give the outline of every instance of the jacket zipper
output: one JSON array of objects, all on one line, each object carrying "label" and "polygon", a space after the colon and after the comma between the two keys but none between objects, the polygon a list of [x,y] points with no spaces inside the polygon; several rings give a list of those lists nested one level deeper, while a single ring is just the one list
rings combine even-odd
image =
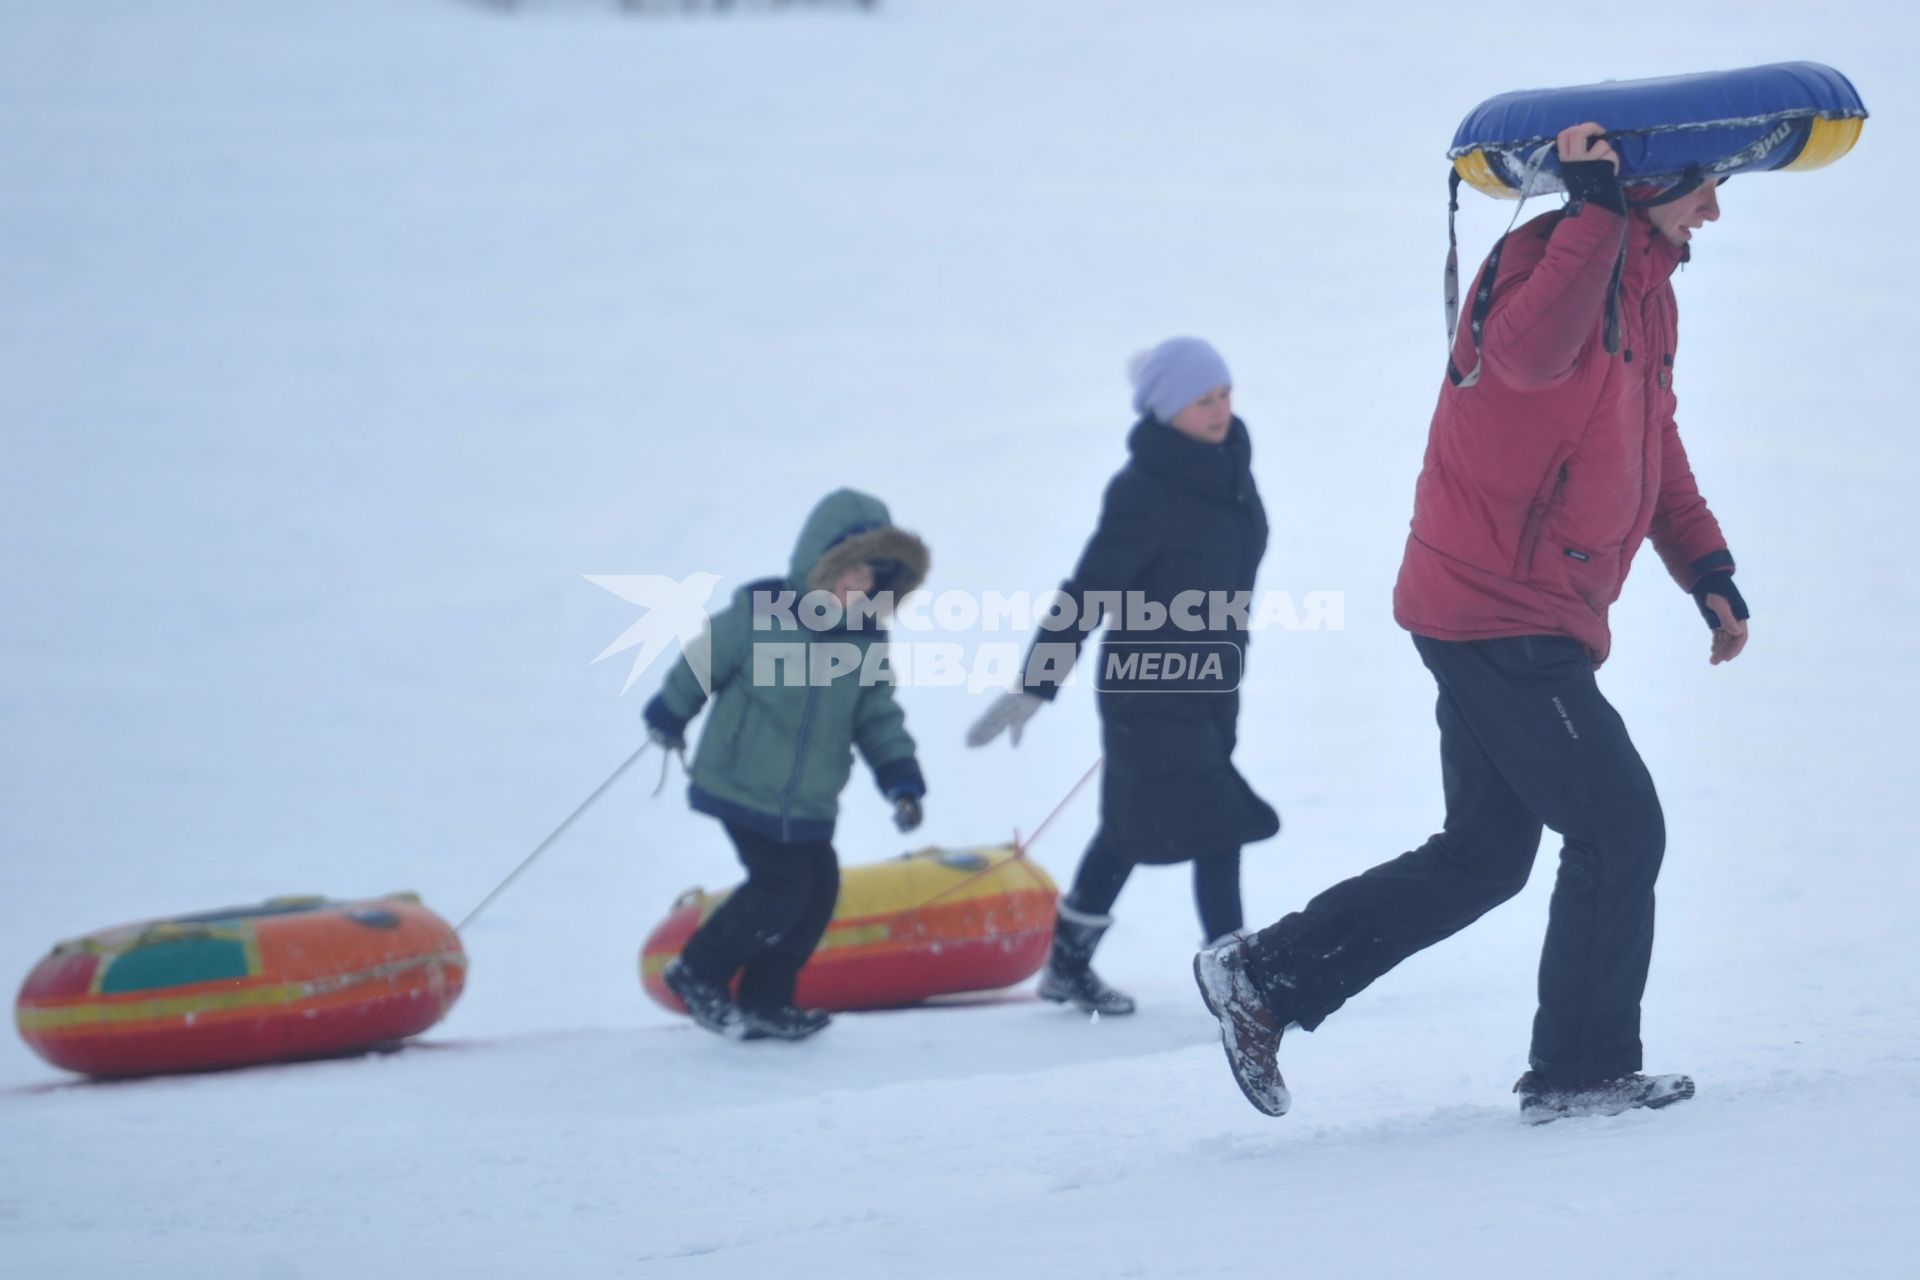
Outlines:
[{"label": "jacket zipper", "polygon": [[808,691],[799,728],[796,746],[796,757],[792,771],[780,798],[780,815],[782,842],[790,842],[790,802],[802,770],[816,704],[819,696],[819,687],[812,681],[809,669],[808,680]]},{"label": "jacket zipper", "polygon": [[1516,571],[1516,579],[1523,582],[1531,580],[1531,565],[1548,516],[1556,504],[1569,477],[1567,462],[1562,461],[1558,466],[1555,482],[1547,497],[1530,509],[1527,523],[1524,527]]}]

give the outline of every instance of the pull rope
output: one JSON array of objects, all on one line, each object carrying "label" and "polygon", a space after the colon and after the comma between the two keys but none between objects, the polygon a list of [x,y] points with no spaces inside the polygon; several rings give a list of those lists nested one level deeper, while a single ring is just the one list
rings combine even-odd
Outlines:
[{"label": "pull rope", "polygon": [[967,875],[928,899],[901,913],[902,924],[939,902],[965,888],[977,880],[1017,864],[1030,888],[1041,884],[1040,873],[1027,858],[1027,851],[1038,837],[1104,764],[1104,756],[1097,759],[1029,838],[1023,842],[1016,831],[1014,842],[1015,856],[1001,863],[992,863]]},{"label": "pull rope", "polygon": [[647,750],[652,743],[644,742],[623,762],[502,881],[454,928],[456,933],[462,932],[536,860],[566,832],[570,826],[610,788]]},{"label": "pull rope", "polygon": [[998,863],[992,862],[976,871],[971,872],[927,899],[900,912],[898,917],[899,923],[889,931],[890,936],[904,932],[909,921],[917,928],[924,927],[924,923],[918,918],[921,913],[964,889],[976,881],[1015,867],[1019,869],[1028,888],[1040,885],[1040,872],[1017,850],[1015,856]]},{"label": "pull rope", "polygon": [[1023,858],[1031,846],[1080,791],[1095,775],[1104,763],[1104,756],[1098,758],[1033,832],[1023,842],[1016,828],[1014,846],[1018,855]]},{"label": "pull rope", "polygon": [[673,746],[663,749],[660,773],[657,784],[651,794],[652,798],[658,798],[663,792],[668,780],[670,766],[675,756],[679,758],[683,773],[687,771],[685,743],[681,742]]}]

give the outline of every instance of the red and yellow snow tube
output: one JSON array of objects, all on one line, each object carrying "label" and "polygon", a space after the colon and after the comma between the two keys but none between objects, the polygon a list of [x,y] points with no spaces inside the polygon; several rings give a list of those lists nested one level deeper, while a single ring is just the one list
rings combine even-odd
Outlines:
[{"label": "red and yellow snow tube", "polygon": [[[1011,846],[974,849],[926,849],[883,862],[845,868],[835,911],[824,938],[799,976],[795,999],[798,1006],[836,1011],[902,1007],[939,995],[999,989],[1023,981],[1041,968],[1051,942],[1058,891],[1046,873]],[[728,894],[693,890],[683,895],[645,943],[641,957],[642,986],[653,1000],[676,1013],[685,1009],[664,984],[661,971]]]},{"label": "red and yellow snow tube", "polygon": [[315,897],[271,899],[266,903],[120,926],[58,944],[27,977],[16,1001],[16,1023],[26,1043],[53,1065],[98,1076],[125,1076],[222,1068],[354,1052],[415,1035],[440,1020],[462,992],[468,962],[455,931],[408,893],[343,903]]}]

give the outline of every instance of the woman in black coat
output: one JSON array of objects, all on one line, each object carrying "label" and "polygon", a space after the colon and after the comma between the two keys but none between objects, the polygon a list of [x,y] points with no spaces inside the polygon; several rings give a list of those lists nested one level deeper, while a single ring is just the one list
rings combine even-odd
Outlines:
[{"label": "woman in black coat", "polygon": [[1111,920],[1109,912],[1135,864],[1193,862],[1196,901],[1206,942],[1241,928],[1240,847],[1276,834],[1280,819],[1249,787],[1232,763],[1254,579],[1267,542],[1267,521],[1250,469],[1250,436],[1231,408],[1231,379],[1223,359],[1203,340],[1175,337],[1137,359],[1132,370],[1138,420],[1127,437],[1131,458],[1108,484],[1098,526],[1062,590],[1071,625],[1041,633],[1029,654],[1021,690],[1002,694],[968,733],[969,746],[980,746],[1008,730],[1016,747],[1025,721],[1055,695],[1090,632],[1108,620],[1095,677],[1105,754],[1101,822],[1062,901],[1050,958],[1038,990],[1042,997],[1108,1015],[1133,1012],[1133,1000],[1102,982],[1089,963]]}]

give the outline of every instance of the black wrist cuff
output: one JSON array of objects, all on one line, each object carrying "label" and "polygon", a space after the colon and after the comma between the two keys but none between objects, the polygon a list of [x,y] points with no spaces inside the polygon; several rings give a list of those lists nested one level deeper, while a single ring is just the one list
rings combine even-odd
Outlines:
[{"label": "black wrist cuff", "polygon": [[662,695],[656,695],[646,705],[643,711],[643,719],[648,726],[668,738],[677,740],[683,737],[688,721],[677,716],[668,708]]},{"label": "black wrist cuff", "polygon": [[1708,595],[1718,595],[1727,600],[1735,619],[1743,621],[1750,617],[1748,606],[1734,583],[1732,572],[1718,571],[1706,575],[1697,582],[1692,592],[1700,611],[1710,628],[1718,629],[1721,621],[1707,603]]},{"label": "black wrist cuff", "polygon": [[917,800],[926,794],[927,789],[924,777],[915,759],[909,757],[888,762],[875,770],[877,783],[883,795],[894,802],[908,797]]},{"label": "black wrist cuff", "polygon": [[1730,550],[1720,549],[1698,558],[1689,564],[1688,569],[1696,582],[1702,577],[1708,574],[1722,571],[1729,573],[1735,572],[1735,561]]},{"label": "black wrist cuff", "polygon": [[1562,180],[1571,199],[1594,204],[1625,216],[1626,206],[1624,192],[1612,164],[1604,160],[1561,162],[1560,169]]}]

